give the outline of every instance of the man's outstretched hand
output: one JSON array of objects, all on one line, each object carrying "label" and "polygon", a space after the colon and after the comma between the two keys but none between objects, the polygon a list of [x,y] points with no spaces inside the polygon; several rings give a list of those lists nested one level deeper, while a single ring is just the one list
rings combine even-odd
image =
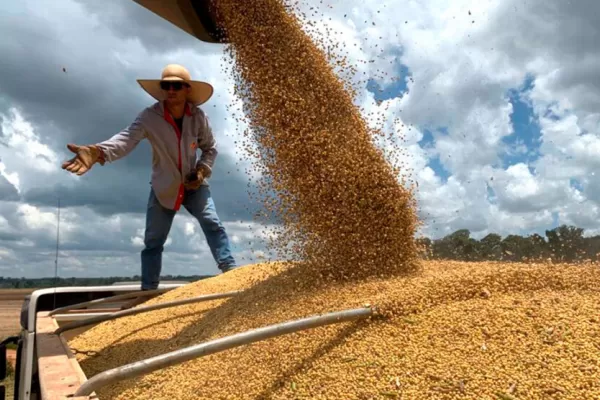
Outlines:
[{"label": "man's outstretched hand", "polygon": [[80,176],[89,171],[96,162],[104,163],[100,159],[101,151],[98,147],[93,145],[89,146],[81,146],[73,144],[68,144],[67,147],[70,151],[76,154],[74,157],[62,164],[62,168],[68,171],[76,174]]}]

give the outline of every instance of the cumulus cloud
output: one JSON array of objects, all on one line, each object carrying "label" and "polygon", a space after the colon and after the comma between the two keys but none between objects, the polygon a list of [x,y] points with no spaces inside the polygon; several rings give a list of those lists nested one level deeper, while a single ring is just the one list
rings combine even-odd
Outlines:
[{"label": "cumulus cloud", "polygon": [[[371,126],[381,128],[388,134],[376,142],[418,185],[419,212],[425,224],[423,234],[436,238],[466,227],[478,238],[493,231],[502,235],[540,233],[563,222],[583,227],[588,234],[599,234],[600,176],[596,173],[600,158],[600,52],[594,40],[600,33],[594,11],[600,11],[600,3],[590,0],[575,2],[475,0],[388,1],[384,3],[368,0],[327,1],[303,0],[300,11],[305,17],[303,25],[330,57],[333,68],[356,89],[354,100]],[[188,66],[193,76],[215,85],[215,96],[203,107],[214,126],[220,153],[210,185],[217,209],[226,226],[237,258],[243,263],[270,257],[264,244],[274,225],[265,230],[251,219],[259,206],[247,195],[257,177],[240,144],[244,125],[240,100],[235,98],[222,47],[198,41],[131,1],[67,0],[50,12],[49,5],[40,0],[0,4],[1,24],[0,106],[0,275],[43,276],[52,274],[56,234],[56,205],[61,201],[61,274],[80,276],[127,274],[139,274],[139,252],[143,245],[144,214],[148,196],[151,155],[149,143],[143,142],[126,158],[77,178],[62,171],[59,163],[71,156],[65,146],[70,142],[84,144],[102,141],[127,126],[152,99],[136,85],[135,78],[158,76],[163,66],[174,61]],[[184,211],[177,216],[165,252],[165,273],[217,273],[198,223]],[[346,68],[336,64],[335,57],[347,56]]]},{"label": "cumulus cloud", "polygon": [[19,200],[18,182],[18,178],[14,174],[10,174],[5,171],[5,165],[0,162],[0,200],[4,201],[15,200]]}]

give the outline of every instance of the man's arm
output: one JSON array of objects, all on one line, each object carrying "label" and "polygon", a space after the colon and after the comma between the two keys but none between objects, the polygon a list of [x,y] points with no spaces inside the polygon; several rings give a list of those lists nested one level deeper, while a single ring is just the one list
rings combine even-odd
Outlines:
[{"label": "man's arm", "polygon": [[137,117],[133,123],[124,130],[105,141],[97,144],[87,145],[82,146],[74,144],[68,144],[67,147],[71,152],[75,153],[74,157],[62,163],[62,168],[70,172],[80,176],[86,173],[97,163],[104,165],[106,161],[111,162],[123,157],[131,152],[142,139],[146,137],[146,132],[142,123],[143,111]]},{"label": "man's arm", "polygon": [[97,146],[101,151],[105,161],[113,162],[127,155],[145,138],[147,134],[142,122],[144,113],[146,111],[142,111],[130,125],[122,131],[113,136],[108,140],[98,143]]},{"label": "man's arm", "polygon": [[208,178],[211,176],[216,157],[218,153],[216,146],[216,142],[213,135],[209,119],[203,111],[203,117],[204,123],[201,129],[201,133],[198,140],[198,148],[202,151],[201,157],[196,166],[197,169],[202,168],[204,178]]}]

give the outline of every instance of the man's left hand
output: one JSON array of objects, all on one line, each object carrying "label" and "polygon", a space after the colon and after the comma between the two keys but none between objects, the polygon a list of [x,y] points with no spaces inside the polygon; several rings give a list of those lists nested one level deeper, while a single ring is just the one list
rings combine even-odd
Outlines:
[{"label": "man's left hand", "polygon": [[186,181],[184,185],[186,189],[191,190],[197,190],[201,185],[205,178],[205,175],[204,170],[201,166],[196,169],[195,176],[193,172],[189,175],[186,177]]}]

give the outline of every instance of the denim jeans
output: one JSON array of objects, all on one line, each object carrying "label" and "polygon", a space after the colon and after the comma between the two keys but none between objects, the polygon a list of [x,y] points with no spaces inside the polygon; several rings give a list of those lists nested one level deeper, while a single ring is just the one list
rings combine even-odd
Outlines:
[{"label": "denim jeans", "polygon": [[[141,253],[142,285],[142,290],[156,289],[159,284],[162,265],[162,255],[165,243],[169,234],[176,211],[165,208],[158,201],[153,190],[151,189],[147,207],[145,236],[144,241],[145,247]],[[208,186],[204,185],[196,190],[185,190],[184,199],[182,204],[187,211],[197,219],[205,236],[213,257],[219,269],[230,267],[235,267],[235,261],[232,256],[228,236],[217,214]]]}]

